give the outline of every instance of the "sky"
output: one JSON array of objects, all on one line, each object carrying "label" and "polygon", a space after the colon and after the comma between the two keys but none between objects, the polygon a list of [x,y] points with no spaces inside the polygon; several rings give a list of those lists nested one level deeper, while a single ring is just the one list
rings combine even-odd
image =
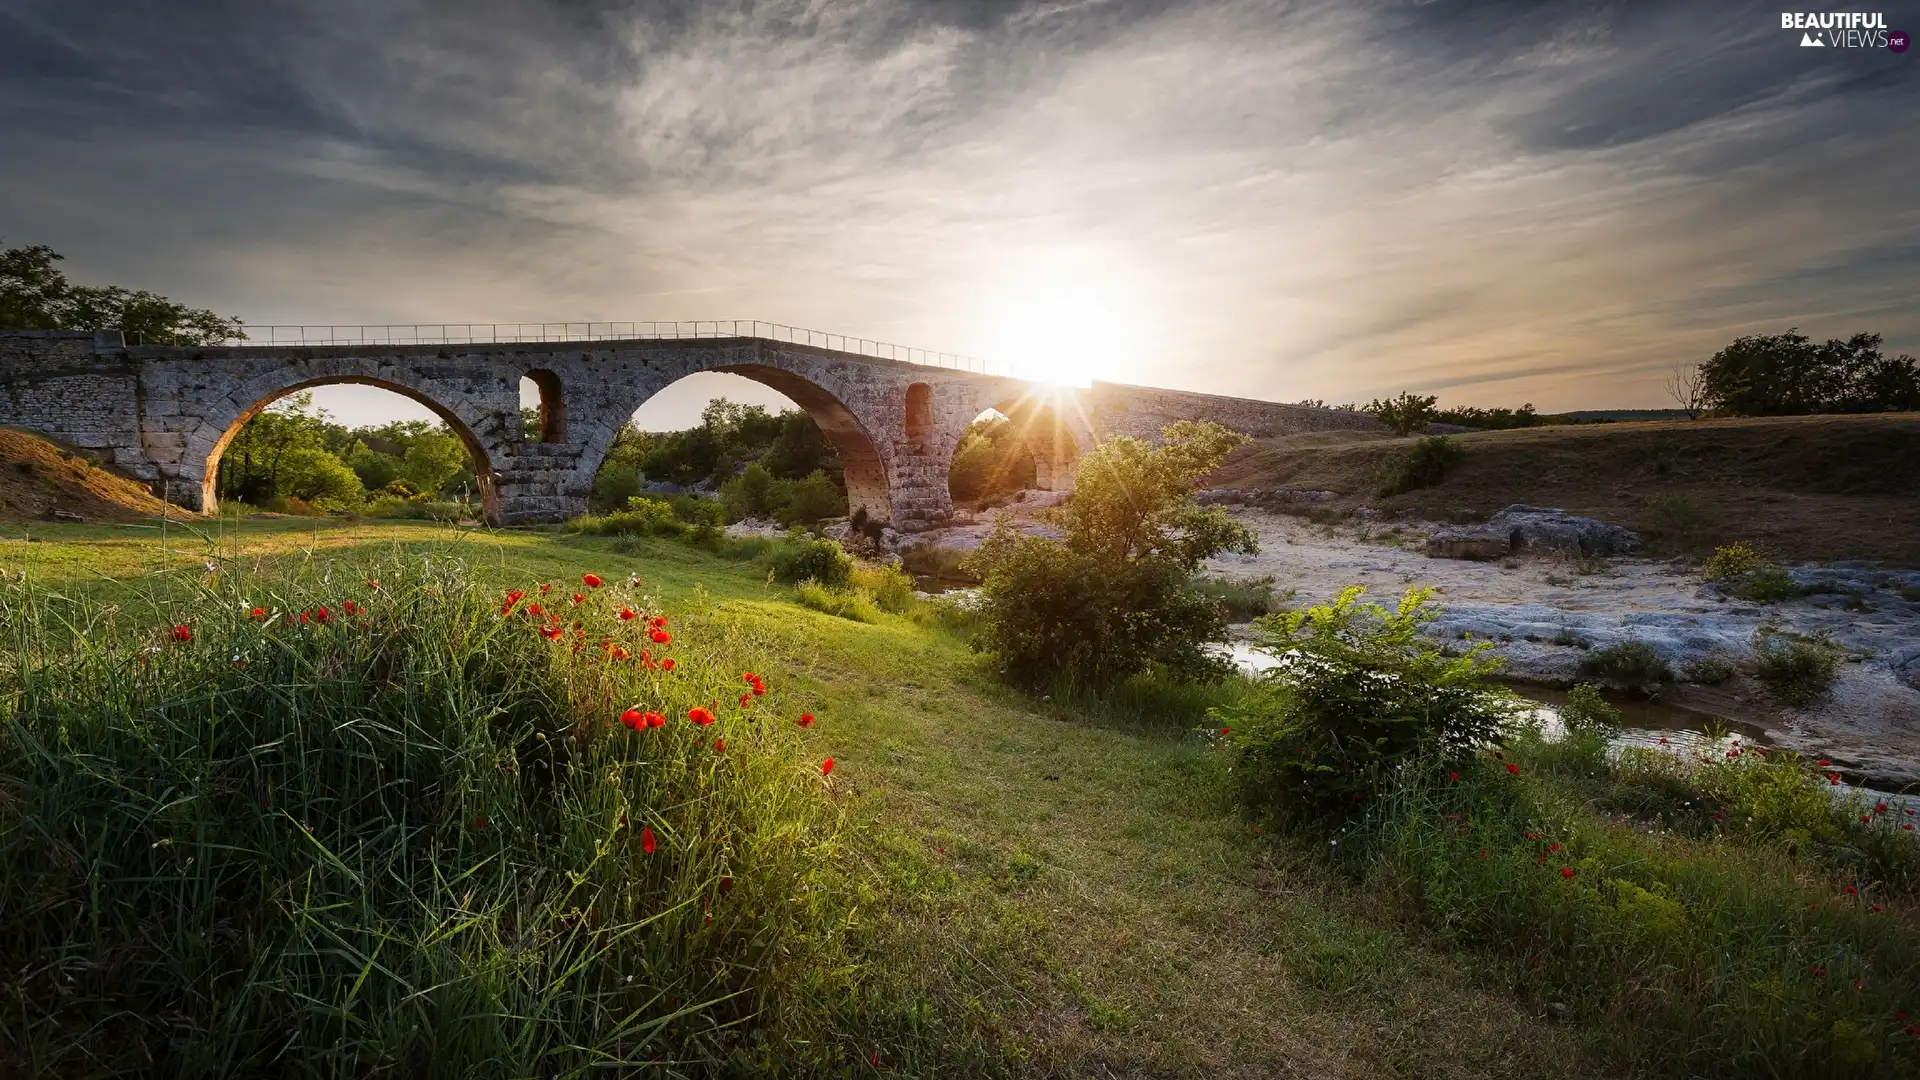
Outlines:
[{"label": "sky", "polygon": [[[1663,406],[1663,375],[1743,334],[1799,328],[1818,338],[1879,330],[1893,351],[1920,352],[1920,51],[1802,46],[1776,3],[1278,0],[516,0],[0,0],[0,241],[56,247],[76,280],[147,288],[260,325],[752,318],[987,357],[1024,376],[1064,382],[1096,378],[1278,400],[1360,401],[1413,389],[1452,405],[1535,405],[1543,410]],[[678,383],[642,411],[648,427],[681,426],[711,393],[778,403],[778,396],[729,376]],[[324,400],[349,422],[418,414],[343,388]],[[1889,29],[1920,30],[1920,2],[1878,9]]]}]

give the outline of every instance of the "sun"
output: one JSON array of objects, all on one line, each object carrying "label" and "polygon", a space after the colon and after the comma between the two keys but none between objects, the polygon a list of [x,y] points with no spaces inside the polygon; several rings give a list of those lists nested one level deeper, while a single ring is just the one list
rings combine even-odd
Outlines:
[{"label": "sun", "polygon": [[994,336],[990,357],[1004,365],[1010,375],[1031,381],[1085,387],[1097,377],[1109,378],[1130,365],[1133,330],[1129,313],[1111,290],[1098,283],[1058,273],[1034,273],[1003,294],[993,316]]}]

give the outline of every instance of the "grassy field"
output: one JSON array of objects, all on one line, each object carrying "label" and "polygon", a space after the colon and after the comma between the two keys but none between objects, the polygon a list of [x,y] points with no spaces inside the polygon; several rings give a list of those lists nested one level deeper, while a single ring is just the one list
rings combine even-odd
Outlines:
[{"label": "grassy field", "polygon": [[1920,492],[1910,480],[1920,473],[1920,415],[1889,414],[1611,423],[1482,432],[1451,436],[1465,454],[1440,485],[1385,498],[1374,495],[1374,480],[1389,457],[1403,453],[1413,440],[1377,435],[1328,432],[1260,439],[1239,451],[1208,481],[1216,487],[1281,487],[1330,490],[1339,496],[1325,510],[1368,504],[1391,512],[1411,508],[1432,519],[1478,520],[1511,503],[1552,506],[1622,524],[1643,533],[1661,553],[1697,553],[1737,538],[1760,544],[1777,560],[1868,559],[1899,567],[1920,567]]},{"label": "grassy field", "polygon": [[[824,1075],[1591,1076],[1623,1074],[1823,1075],[1821,1059],[1681,1067],[1602,1000],[1561,1002],[1562,987],[1537,970],[1551,955],[1451,932],[1430,894],[1407,885],[1418,859],[1363,869],[1328,859],[1323,841],[1284,834],[1244,818],[1230,800],[1216,743],[1200,733],[1207,707],[1240,691],[1143,688],[1102,705],[1029,700],[999,687],[954,632],[894,614],[859,623],[804,608],[757,563],[730,561],[677,541],[584,538],[529,530],[482,532],[421,525],[340,525],[254,520],[190,531],[91,526],[8,527],[0,562],[14,602],[29,591],[49,604],[117,604],[116,622],[164,628],[193,618],[223,582],[360,582],[367,566],[457,566],[487,594],[594,573],[621,584],[637,574],[650,609],[667,615],[691,665],[711,674],[753,669],[768,683],[767,717],[811,711],[819,720],[758,747],[813,779],[781,796],[819,832],[805,864],[771,864],[768,881],[817,880],[833,901],[787,925],[794,934],[831,933],[833,941],[772,940],[806,962],[757,970],[764,1010],[731,1019],[736,1035],[689,1029],[689,1056],[661,1073],[695,1075],[768,1066]],[[1893,1075],[1912,1062],[1880,1003],[1915,976],[1884,971],[1861,1031],[1871,1031],[1874,1056],[1851,1059],[1849,1076]],[[1810,862],[1768,857],[1758,872],[1773,891],[1836,890]],[[1889,893],[1881,931],[1910,951],[1917,915],[1908,893]],[[28,981],[7,973],[0,1014],[18,1020]],[[726,943],[702,945],[716,962],[748,955]],[[817,775],[818,761],[836,760],[830,783]],[[1711,831],[1675,843],[1711,845]]]}]

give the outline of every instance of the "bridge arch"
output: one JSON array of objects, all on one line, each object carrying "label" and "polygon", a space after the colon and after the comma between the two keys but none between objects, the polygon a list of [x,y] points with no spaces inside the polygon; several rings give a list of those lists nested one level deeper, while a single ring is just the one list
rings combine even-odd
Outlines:
[{"label": "bridge arch", "polygon": [[[311,388],[328,385],[366,385],[389,391],[426,406],[461,440],[474,464],[475,485],[481,496],[483,517],[490,523],[499,524],[500,510],[494,475],[493,457],[475,432],[473,424],[425,390],[377,376],[347,373],[316,376],[281,384],[263,392],[253,386],[229,398],[230,402],[252,396],[251,404],[235,409],[230,406],[223,416],[210,416],[188,440],[190,457],[182,463],[181,480],[199,480],[200,511],[210,515],[218,510],[218,482],[220,461],[230,444],[249,421],[276,401]],[[195,446],[208,446],[203,458],[191,452]]]}]

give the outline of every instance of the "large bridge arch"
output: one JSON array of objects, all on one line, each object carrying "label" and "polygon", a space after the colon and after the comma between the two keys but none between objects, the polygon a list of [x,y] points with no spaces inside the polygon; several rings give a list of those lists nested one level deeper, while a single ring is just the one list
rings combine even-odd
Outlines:
[{"label": "large bridge arch", "polygon": [[[494,474],[494,455],[474,430],[479,418],[462,416],[455,408],[439,400],[432,388],[425,388],[395,379],[351,370],[320,375],[308,370],[292,381],[269,377],[250,380],[215,406],[186,437],[188,453],[179,466],[177,480],[190,490],[197,482],[200,512],[210,514],[218,511],[219,462],[231,443],[250,420],[275,402],[313,387],[332,385],[366,385],[393,392],[428,407],[462,441],[474,465],[476,486],[481,496],[483,517],[490,523],[500,524],[501,512]],[[250,397],[250,403],[234,407]]]}]

